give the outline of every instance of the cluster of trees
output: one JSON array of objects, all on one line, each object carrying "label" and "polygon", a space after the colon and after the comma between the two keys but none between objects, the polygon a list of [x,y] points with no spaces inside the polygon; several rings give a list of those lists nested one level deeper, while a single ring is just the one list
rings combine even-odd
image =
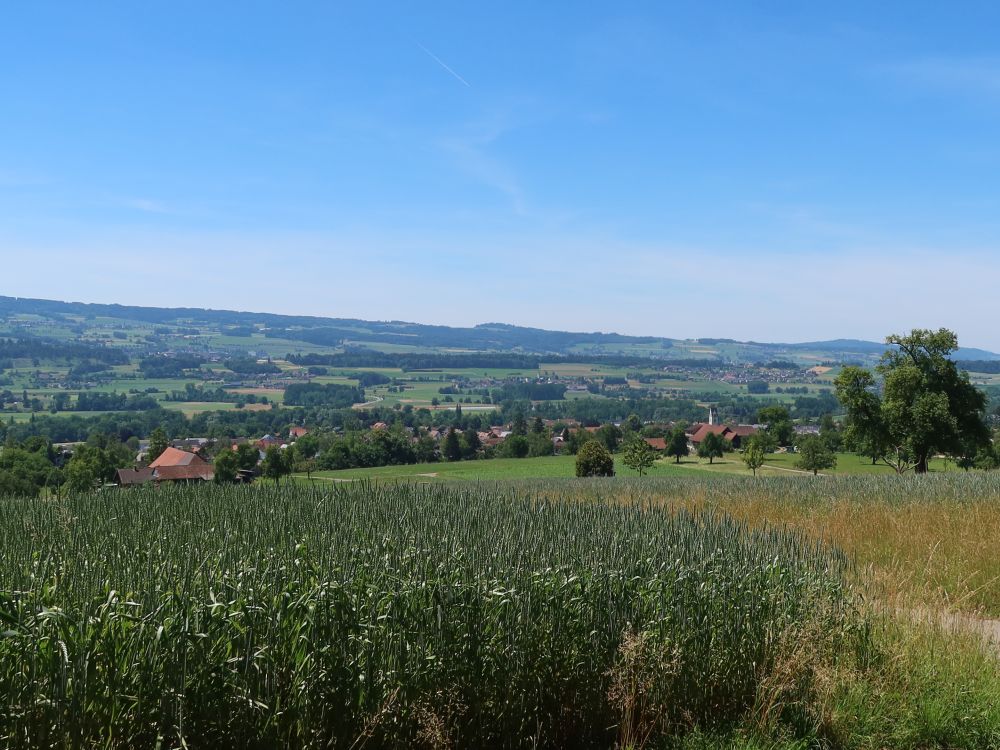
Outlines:
[{"label": "cluster of trees", "polygon": [[184,376],[193,370],[197,370],[206,362],[204,358],[194,355],[185,355],[165,356],[160,355],[141,358],[138,368],[145,378],[156,379],[178,378]]},{"label": "cluster of trees", "polygon": [[21,442],[8,440],[0,452],[0,496],[19,496],[34,497],[44,492],[57,495],[67,491],[82,492],[91,490],[97,486],[114,480],[116,469],[133,464],[136,447],[123,444],[106,435],[95,433],[83,444],[75,446],[70,457],[66,452],[56,450],[50,442],[40,437],[33,437]]},{"label": "cluster of trees", "polygon": [[271,361],[259,362],[257,360],[249,358],[238,358],[234,359],[227,359],[224,363],[225,367],[235,373],[241,375],[254,375],[277,374],[281,372],[280,368]]},{"label": "cluster of trees", "polygon": [[291,406],[326,406],[336,408],[347,408],[357,403],[363,403],[365,399],[363,388],[340,384],[297,383],[286,386],[284,397],[284,403]]},{"label": "cluster of trees", "polygon": [[156,399],[148,395],[138,394],[113,393],[94,391],[83,391],[78,394],[75,404],[75,410],[80,411],[142,411],[159,408],[159,404]]},{"label": "cluster of trees", "polygon": [[[387,429],[364,431],[351,431],[341,435],[330,435],[316,439],[316,444],[309,440],[310,436],[297,440],[293,447],[300,462],[315,461],[316,468],[333,470],[337,469],[358,468],[431,462],[438,459],[438,443],[426,433],[418,436],[415,442],[412,435],[398,423]],[[308,470],[308,464],[304,464],[303,470]]]},{"label": "cluster of trees", "polygon": [[186,383],[183,391],[172,390],[166,397],[166,401],[181,402],[221,402],[236,403],[238,409],[247,404],[261,403],[266,404],[270,402],[267,396],[250,393],[234,393],[220,386],[213,387],[191,383]]},{"label": "cluster of trees", "polygon": [[513,382],[504,384],[498,389],[494,389],[491,395],[493,402],[498,403],[509,401],[557,401],[563,399],[567,388],[565,384],[538,382]]},{"label": "cluster of trees", "polygon": [[364,367],[398,368],[405,372],[425,370],[429,371],[451,369],[476,369],[537,370],[541,361],[538,356],[500,353],[448,354],[385,353],[369,349],[352,348],[343,353],[333,354],[290,354],[287,361],[302,366],[322,366],[347,368]]},{"label": "cluster of trees", "polygon": [[62,362],[69,364],[82,361],[93,361],[103,365],[102,370],[110,366],[128,364],[129,360],[126,352],[116,348],[27,337],[0,338],[0,369],[10,369],[13,365],[13,360],[31,358],[33,366],[38,366],[41,361]]}]

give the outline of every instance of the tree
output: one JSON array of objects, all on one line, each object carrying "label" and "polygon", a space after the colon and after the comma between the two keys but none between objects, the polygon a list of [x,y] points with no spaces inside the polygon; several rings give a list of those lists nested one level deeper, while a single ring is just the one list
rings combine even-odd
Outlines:
[{"label": "tree", "polygon": [[841,432],[838,428],[831,414],[825,414],[821,419],[819,435],[824,441],[832,452],[836,452],[841,449],[843,442],[843,437]]},{"label": "tree", "polygon": [[528,455],[532,457],[552,456],[554,452],[554,446],[551,436],[547,430],[544,428],[542,432],[533,432],[527,437],[528,445]]},{"label": "tree", "polygon": [[277,484],[282,477],[291,473],[290,461],[284,452],[277,446],[273,445],[267,448],[261,467],[263,476],[269,479],[274,479]]},{"label": "tree", "polygon": [[610,477],[614,475],[613,457],[606,447],[600,442],[596,440],[590,440],[581,447],[576,458],[576,477]]},{"label": "tree", "polygon": [[800,440],[797,446],[798,458],[796,462],[797,468],[813,472],[814,476],[821,470],[832,468],[836,466],[837,461],[836,457],[825,440],[820,435],[807,435]]},{"label": "tree", "polygon": [[461,445],[463,457],[469,459],[475,459],[482,446],[478,433],[475,429],[469,429],[462,433]]},{"label": "tree", "polygon": [[462,450],[458,435],[454,428],[449,428],[443,443],[442,451],[444,456],[447,461],[459,461],[462,457]]},{"label": "tree", "polygon": [[634,435],[625,442],[622,456],[622,460],[624,464],[638,473],[640,477],[643,475],[644,471],[652,467],[656,458],[656,451],[643,439]]},{"label": "tree", "polygon": [[214,474],[214,481],[218,483],[228,483],[235,482],[238,476],[239,464],[239,458],[236,452],[230,449],[224,449],[215,457],[213,466]]},{"label": "tree", "polygon": [[169,442],[166,432],[160,427],[156,427],[149,435],[149,442],[147,454],[147,463],[151,463],[157,459],[169,446]]},{"label": "tree", "polygon": [[714,458],[721,458],[726,448],[726,439],[715,433],[710,432],[704,438],[698,447],[697,453],[700,458],[708,458],[711,465],[713,462]]},{"label": "tree", "polygon": [[626,433],[631,433],[635,434],[640,432],[642,428],[642,422],[638,415],[632,412],[626,419],[622,425],[622,431]]},{"label": "tree", "polygon": [[891,467],[900,475],[912,469],[917,473],[927,473],[930,456],[941,451],[952,456],[975,455],[990,439],[984,419],[987,398],[970,381],[967,373],[960,371],[950,357],[958,345],[956,334],[946,329],[935,331],[915,329],[908,336],[890,335],[885,342],[894,348],[886,352],[875,371],[881,378],[881,395],[877,391],[878,382],[870,371],[856,367],[846,367],[835,380],[837,396],[848,412],[848,424],[845,436],[849,444]]},{"label": "tree", "polygon": [[681,458],[689,455],[690,451],[688,441],[688,437],[683,428],[678,426],[672,430],[667,441],[666,454],[675,458],[675,462],[679,464]]},{"label": "tree", "polygon": [[603,425],[594,433],[594,437],[598,440],[611,452],[617,450],[622,434],[618,427],[613,424],[609,423]]},{"label": "tree", "polygon": [[254,471],[257,467],[260,457],[260,452],[256,445],[249,443],[242,443],[237,446],[235,453],[238,459],[238,465],[240,470],[249,471]]},{"label": "tree", "polygon": [[527,436],[528,431],[527,422],[522,411],[518,411],[515,416],[512,423],[512,435],[517,436]]},{"label": "tree", "polygon": [[766,430],[776,441],[778,445],[784,446],[792,444],[794,436],[794,430],[789,413],[786,407],[774,405],[761,409],[758,414],[758,422],[766,425]]},{"label": "tree", "polygon": [[[32,445],[33,439],[29,439],[20,447],[10,446],[0,449],[0,472],[6,476],[3,484],[6,490],[0,490],[0,494],[5,494],[35,497],[42,487],[47,485],[50,474],[54,467],[46,448]],[[47,441],[41,441],[47,445]]]},{"label": "tree", "polygon": [[522,435],[512,434],[505,439],[500,448],[500,454],[505,457],[512,458],[524,458],[528,457],[530,450],[530,446],[529,439]]},{"label": "tree", "polygon": [[103,478],[104,470],[103,459],[100,455],[100,449],[87,445],[77,446],[73,456],[66,466],[65,473],[67,489],[74,493],[84,493],[94,490]]},{"label": "tree", "polygon": [[752,436],[745,444],[742,459],[744,463],[753,473],[756,477],[757,470],[764,465],[765,457],[765,449],[761,442],[757,436]]}]

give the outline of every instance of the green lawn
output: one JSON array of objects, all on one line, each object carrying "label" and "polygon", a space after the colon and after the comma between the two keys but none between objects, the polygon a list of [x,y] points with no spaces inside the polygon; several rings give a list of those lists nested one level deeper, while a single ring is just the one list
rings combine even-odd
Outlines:
[{"label": "green lawn", "polygon": [[[458,481],[495,481],[509,479],[542,479],[574,476],[575,456],[559,456],[523,459],[499,459],[437,463],[314,472],[312,481],[348,481],[364,479],[393,480],[407,480],[431,482]],[[684,459],[678,464],[672,459],[659,459],[646,476],[704,476],[708,474],[750,474],[740,459],[739,454],[728,454],[722,459],[718,459],[711,463],[693,456]],[[892,474],[893,470],[885,466],[872,466],[869,461],[852,454],[838,454],[837,468],[823,473],[842,475],[873,474]],[[800,476],[807,478],[808,474],[795,469],[796,456],[791,454],[771,454],[759,474],[774,476]],[[615,456],[616,476],[634,477],[637,473],[621,464],[621,456]],[[931,463],[931,471],[958,471],[952,462],[936,460]],[[307,481],[306,474],[295,475],[301,481]]]},{"label": "green lawn", "polygon": [[[538,458],[516,459],[498,459],[395,466],[335,471],[313,472],[314,481],[338,480],[343,481],[363,479],[431,481],[492,481],[510,479],[523,479],[573,477],[575,469],[575,456],[554,456]],[[697,471],[683,465],[679,466],[666,462],[660,462],[649,472],[653,476],[683,476],[698,475]],[[616,473],[624,476],[635,475],[632,471],[622,466],[616,456]],[[304,474],[295,476],[302,481],[308,481]]]},{"label": "green lawn", "polygon": [[[832,475],[893,475],[895,470],[883,464],[872,465],[870,460],[850,453],[837,453],[837,467],[820,473]],[[730,453],[712,463],[694,456],[683,459],[680,466],[704,472],[745,474],[750,472],[743,463],[739,453]],[[798,474],[807,475],[796,467],[798,454],[776,453],[767,456],[765,465],[760,469],[759,473],[773,476]],[[930,470],[934,472],[955,471],[959,470],[953,462],[934,458],[930,464]]]}]

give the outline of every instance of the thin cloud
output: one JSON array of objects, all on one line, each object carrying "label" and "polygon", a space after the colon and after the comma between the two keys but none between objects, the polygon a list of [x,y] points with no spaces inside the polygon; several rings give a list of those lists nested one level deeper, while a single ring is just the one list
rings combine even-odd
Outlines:
[{"label": "thin cloud", "polygon": [[122,204],[126,207],[139,211],[147,213],[160,214],[168,214],[173,213],[169,207],[159,201],[138,197],[124,198]]},{"label": "thin cloud", "polygon": [[428,49],[421,44],[417,43],[417,46],[426,54],[440,66],[465,86],[471,88],[471,84]]},{"label": "thin cloud", "polygon": [[993,57],[975,58],[954,58],[934,57],[904,62],[890,66],[887,71],[908,83],[947,92],[980,95],[984,94],[995,95],[1000,94],[1000,58]]}]

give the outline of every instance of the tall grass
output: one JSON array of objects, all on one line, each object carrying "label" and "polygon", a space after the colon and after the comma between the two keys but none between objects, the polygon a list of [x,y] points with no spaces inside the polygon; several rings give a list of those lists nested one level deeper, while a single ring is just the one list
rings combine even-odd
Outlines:
[{"label": "tall grass", "polygon": [[698,729],[724,732],[748,722],[803,735],[813,731],[803,707],[817,677],[811,661],[799,658],[803,642],[832,651],[865,649],[866,637],[845,586],[846,557],[796,532],[748,526],[730,516],[707,510],[688,512],[637,500],[563,499],[552,486],[451,488],[354,484],[321,488],[276,487],[114,492],[59,501],[0,500],[0,738],[6,747],[563,747],[635,746]]},{"label": "tall grass", "polygon": [[[715,477],[703,479],[673,478],[579,483],[571,490],[576,496],[593,500],[650,504],[696,512],[706,510],[727,513],[753,527],[764,525],[791,529],[841,549],[856,563],[853,581],[864,585],[867,594],[894,608],[926,607],[1000,618],[1000,556],[996,548],[1000,525],[1000,475],[993,473],[959,472],[920,477],[849,476],[845,477]],[[530,485],[535,492],[567,496],[566,483],[537,482]]]}]

